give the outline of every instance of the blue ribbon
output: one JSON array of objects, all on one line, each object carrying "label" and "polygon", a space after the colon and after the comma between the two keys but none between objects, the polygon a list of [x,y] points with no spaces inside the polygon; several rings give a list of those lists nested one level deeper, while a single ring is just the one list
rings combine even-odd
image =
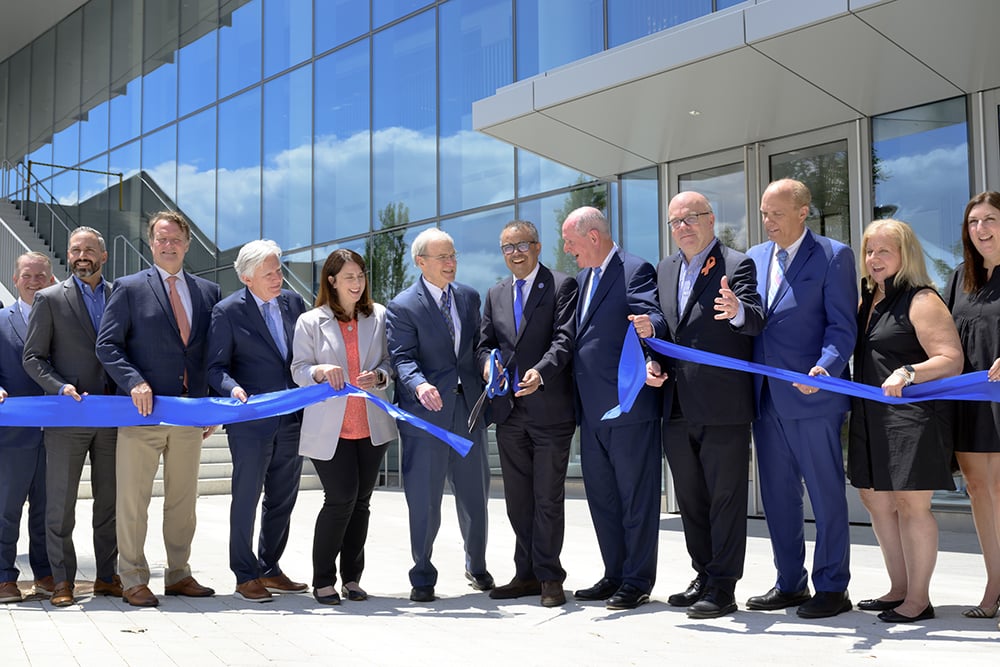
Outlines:
[{"label": "blue ribbon", "polygon": [[[508,371],[503,365],[501,354],[497,348],[490,350],[488,382],[485,390],[488,397],[492,399],[497,396],[502,396],[508,393],[510,385],[510,380]],[[502,373],[497,373],[497,367],[503,368]]]},{"label": "blue ribbon", "polygon": [[[947,400],[1000,401],[1000,383],[988,382],[988,371],[980,371],[909,386],[903,389],[903,397],[892,397],[884,395],[881,388],[828,376],[813,376],[686,347],[655,338],[647,338],[642,341],[653,350],[675,359],[758,374],[780,380],[802,384],[837,393],[890,404],[903,404],[931,400]],[[603,419],[608,419],[630,410],[644,383],[646,375],[645,360],[633,326],[629,324],[619,364],[619,395],[620,405],[607,412]]]},{"label": "blue ribbon", "polygon": [[10,397],[0,404],[0,427],[108,427],[165,425],[203,427],[247,421],[288,414],[329,398],[354,396],[364,398],[396,419],[410,424],[442,440],[464,457],[472,447],[472,442],[403,410],[379,397],[350,384],[338,391],[326,383],[311,386],[251,396],[245,404],[234,398],[186,398],[167,396],[155,396],[153,413],[146,417],[141,416],[129,396],[110,396],[86,395],[78,402],[67,396]]}]

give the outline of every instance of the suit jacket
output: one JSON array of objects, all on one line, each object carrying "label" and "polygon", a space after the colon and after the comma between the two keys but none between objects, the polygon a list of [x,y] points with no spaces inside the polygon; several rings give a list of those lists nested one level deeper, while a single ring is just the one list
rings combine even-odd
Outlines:
[{"label": "suit jacket", "polygon": [[[21,313],[19,301],[15,301],[12,305],[0,310],[0,386],[7,391],[9,396],[35,396],[42,395],[42,390],[25,372],[21,362],[27,326]],[[0,447],[33,447],[40,446],[42,442],[42,430],[38,428],[5,427],[0,429]]]},{"label": "suit jacket", "polygon": [[[572,378],[572,354],[576,325],[577,282],[565,274],[552,271],[540,264],[532,287],[523,304],[521,330],[516,331],[513,313],[513,277],[509,276],[489,289],[484,307],[478,357],[480,370],[486,365],[491,349],[498,349],[512,377],[516,366],[521,375],[532,367],[540,373],[544,382],[533,394],[517,399],[519,406],[525,410],[534,423],[544,425],[563,423],[574,419],[574,392]],[[516,384],[508,393],[491,401],[493,419],[498,424],[503,423],[512,410]]]},{"label": "suit jacket", "polygon": [[[757,268],[759,294],[765,304],[766,323],[763,331],[755,340],[753,361],[806,374],[814,366],[823,366],[831,376],[849,379],[848,363],[856,341],[858,296],[854,253],[846,245],[808,230],[788,269],[772,304],[767,304],[768,279],[774,243],[768,242],[753,247],[747,252]],[[831,392],[801,393],[788,382],[768,379],[768,387],[783,416],[792,419],[802,419],[834,413],[845,413],[850,408],[849,397]],[[762,376],[755,375],[755,390],[759,406]]]},{"label": "suit jacket", "polygon": [[[400,407],[442,428],[451,429],[457,400],[464,400],[470,414],[485,384],[475,355],[479,344],[481,319],[479,294],[470,286],[453,282],[451,286],[461,325],[459,352],[456,358],[452,339],[438,305],[426,289],[424,279],[420,278],[397,296],[388,304],[386,324],[388,349],[395,374],[395,399]],[[438,388],[444,408],[436,412],[425,409],[417,399],[416,387],[423,382],[428,382]],[[404,434],[421,437],[421,433],[404,423],[399,427]],[[455,393],[460,379],[464,394]]]},{"label": "suit jacket", "polygon": [[632,409],[613,420],[600,422],[605,412],[618,404],[618,372],[619,358],[631,314],[649,314],[656,338],[667,336],[667,328],[658,303],[655,268],[643,259],[617,249],[600,279],[597,289],[585,315],[580,314],[586,300],[584,294],[591,269],[584,269],[577,274],[580,293],[577,306],[577,331],[573,367],[581,423],[588,427],[625,425],[656,419],[661,415],[661,391],[646,385],[640,390]]},{"label": "suit jacket", "polygon": [[[72,276],[65,280],[36,293],[28,327],[23,360],[25,370],[49,395],[58,395],[63,385],[72,384],[80,394],[85,392],[93,395],[114,394],[117,388],[96,356],[95,348],[97,336],[79,287]],[[104,287],[106,300],[110,295],[111,286],[105,280]]]},{"label": "suit jacket", "polygon": [[[662,260],[657,268],[659,300],[673,341],[687,347],[750,361],[753,351],[753,337],[763,329],[764,319],[761,298],[757,290],[756,271],[753,263],[747,256],[716,241],[700,269],[683,312],[679,312],[677,295],[683,260],[682,253],[677,253]],[[709,425],[749,424],[754,416],[753,382],[751,374],[701,364],[664,359],[669,378],[664,385],[664,418],[670,418],[675,395],[685,419],[691,423]],[[727,276],[730,288],[743,305],[745,320],[740,328],[733,327],[728,321],[714,319],[714,306],[723,276]]]},{"label": "suit jacket", "polygon": [[[283,356],[278,349],[249,288],[244,288],[217,303],[212,310],[206,354],[207,378],[210,387],[221,396],[230,397],[234,388],[239,385],[249,394],[259,394],[283,390],[295,387],[290,370],[292,341],[295,323],[300,315],[306,310],[306,304],[300,295],[293,291],[283,289],[276,300],[280,311],[287,348]],[[272,417],[227,425],[227,433],[232,436],[264,437],[276,431],[280,417]]]},{"label": "suit jacket", "polygon": [[[309,311],[300,317],[295,326],[293,359],[291,369],[294,380],[299,386],[310,386],[316,384],[312,374],[315,366],[321,364],[335,364],[346,370],[348,366],[347,351],[340,325],[329,306],[324,305]],[[299,453],[314,459],[331,460],[337,448],[348,399],[335,397],[305,408],[300,436]],[[392,375],[386,338],[386,309],[376,302],[372,316],[360,316],[357,321],[360,370],[383,371],[387,381],[374,387],[370,392],[387,401],[388,380]],[[395,419],[370,403],[367,407],[367,419],[373,445],[380,445],[398,437]]]},{"label": "suit jacket", "polygon": [[188,397],[205,397],[208,389],[205,361],[206,346],[212,309],[221,297],[219,285],[204,279],[182,272],[192,298],[191,329],[188,345],[184,345],[160,274],[154,266],[144,270],[116,280],[106,307],[96,345],[97,356],[118,387],[119,393],[128,395],[131,389],[144,381],[149,383],[154,395],[181,396],[184,391],[184,375],[186,370]]}]

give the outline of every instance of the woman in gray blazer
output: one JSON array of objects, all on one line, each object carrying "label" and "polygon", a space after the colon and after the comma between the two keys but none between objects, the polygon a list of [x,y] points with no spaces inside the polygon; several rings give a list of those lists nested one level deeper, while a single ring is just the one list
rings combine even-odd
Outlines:
[{"label": "woman in gray blazer", "polygon": [[[298,451],[311,459],[324,488],[324,501],[315,525],[313,552],[313,594],[318,603],[333,605],[341,603],[336,587],[339,554],[343,596],[358,602],[368,597],[359,584],[364,566],[364,550],[370,515],[369,503],[388,443],[399,435],[393,418],[358,397],[335,397],[305,408]],[[385,307],[373,302],[366,277],[364,258],[349,249],[334,250],[324,263],[316,307],[300,316],[295,327],[292,369],[293,380],[302,387],[327,381],[334,389],[341,389],[347,382],[388,400],[385,392],[392,375],[386,341]]]}]

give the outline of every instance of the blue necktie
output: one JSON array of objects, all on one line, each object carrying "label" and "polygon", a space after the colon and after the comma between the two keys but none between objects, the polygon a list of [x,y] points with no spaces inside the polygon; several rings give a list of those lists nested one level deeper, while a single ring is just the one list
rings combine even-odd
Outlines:
[{"label": "blue necktie", "polygon": [[519,331],[521,325],[523,313],[523,288],[526,282],[526,279],[519,279],[515,281],[514,311],[515,331]]},{"label": "blue necktie", "polygon": [[443,316],[453,344],[455,340],[455,328],[451,313],[451,306],[450,291],[449,287],[446,287],[443,292],[440,302],[440,310]]},{"label": "blue necktie", "polygon": [[601,267],[595,267],[592,271],[592,275],[591,286],[588,295],[586,306],[583,312],[584,316],[586,314],[590,307],[599,283],[601,274]]},{"label": "blue necktie", "polygon": [[276,311],[273,307],[273,302],[269,301],[263,303],[264,318],[271,335],[280,353],[283,358],[287,357],[287,349],[283,330],[279,320],[276,316]]},{"label": "blue necktie", "polygon": [[787,249],[779,249],[776,254],[779,270],[773,281],[772,279],[768,292],[767,306],[771,306],[777,294],[779,287],[783,283],[788,256]]}]

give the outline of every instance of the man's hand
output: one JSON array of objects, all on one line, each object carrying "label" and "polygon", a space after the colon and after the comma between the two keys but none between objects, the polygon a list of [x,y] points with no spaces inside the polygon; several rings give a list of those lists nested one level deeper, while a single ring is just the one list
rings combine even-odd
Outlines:
[{"label": "man's hand", "polygon": [[130,391],[131,398],[138,411],[141,416],[145,417],[150,415],[152,411],[154,398],[152,390],[150,386],[147,382],[141,382],[133,387]]},{"label": "man's hand", "polygon": [[518,384],[519,390],[513,395],[516,397],[521,397],[529,395],[535,392],[542,384],[542,378],[539,372],[535,369],[531,368],[524,373],[521,380]]},{"label": "man's hand", "polygon": [[246,403],[248,399],[248,395],[242,387],[238,386],[234,387],[231,393],[231,397],[238,399],[242,403]]},{"label": "man's hand", "polygon": [[437,388],[429,383],[423,382],[416,387],[416,395],[422,406],[426,409],[437,412],[443,409],[443,402]]},{"label": "man's hand", "polygon": [[714,317],[715,320],[730,320],[738,314],[739,310],[739,301],[729,286],[727,276],[723,275],[721,280],[719,294],[716,298],[714,308],[717,314]]},{"label": "man's hand", "polygon": [[[802,393],[806,395],[814,394],[820,390],[816,387],[797,383],[792,383],[794,387],[798,389]],[[824,376],[829,376],[829,374],[824,367],[815,366],[809,371],[808,375],[812,377],[821,375]]]},{"label": "man's hand", "polygon": [[628,318],[632,323],[636,331],[637,335],[641,338],[646,338],[654,336],[654,329],[652,324],[648,315],[643,314],[641,315],[629,315]]},{"label": "man's hand", "polygon": [[82,398],[75,386],[71,384],[66,384],[62,389],[62,395],[68,396],[72,397],[75,401],[80,402]]},{"label": "man's hand", "polygon": [[654,387],[659,387],[663,385],[668,378],[668,374],[664,371],[662,371],[660,364],[654,360],[649,360],[646,365],[646,377],[645,384]]},{"label": "man's hand", "polygon": [[8,394],[6,390],[2,388],[0,388],[0,403],[2,403],[8,396]]},{"label": "man's hand", "polygon": [[203,427],[203,431],[202,436],[203,440],[206,439],[214,433],[218,426],[210,426],[206,427]]},{"label": "man's hand", "polygon": [[334,389],[339,390],[345,386],[344,371],[342,367],[330,364],[322,364],[314,367],[313,372],[313,378],[317,383],[328,382]]}]

